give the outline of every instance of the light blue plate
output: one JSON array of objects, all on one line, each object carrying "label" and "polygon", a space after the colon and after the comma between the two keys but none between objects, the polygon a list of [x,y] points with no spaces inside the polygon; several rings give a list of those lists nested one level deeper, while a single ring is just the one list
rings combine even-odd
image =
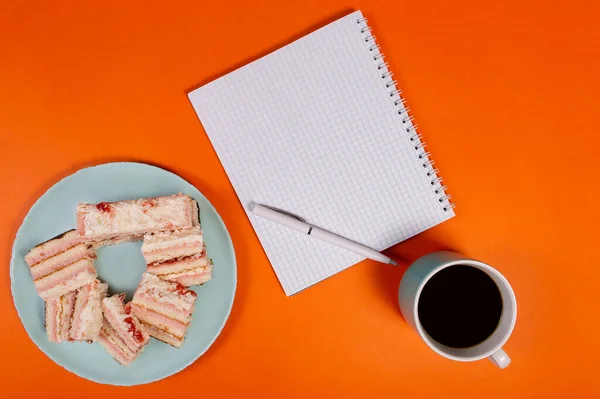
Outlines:
[{"label": "light blue plate", "polygon": [[[18,232],[14,243],[11,264],[12,292],[16,308],[28,334],[38,347],[55,362],[70,371],[84,378],[101,383],[117,385],[136,385],[159,380],[180,371],[192,363],[208,349],[220,333],[230,313],[235,293],[237,277],[235,255],[230,237],[222,220],[212,205],[195,187],[176,175],[159,168],[140,163],[111,163],[84,169],[62,180],[46,192],[31,208]],[[201,286],[194,288],[198,295],[193,319],[185,343],[180,350],[152,339],[138,359],[128,367],[122,367],[109,356],[99,344],[73,343],[56,344],[48,342],[44,326],[44,309],[43,302],[36,292],[24,257],[30,248],[75,226],[75,206],[79,201],[94,203],[175,194],[179,192],[188,194],[198,201],[201,212],[201,224],[204,231],[208,254],[214,261],[215,266],[212,280]],[[145,268],[145,263],[140,251],[141,242],[134,242],[99,249],[96,264],[100,280],[109,283],[109,294],[125,292],[130,300]]]}]

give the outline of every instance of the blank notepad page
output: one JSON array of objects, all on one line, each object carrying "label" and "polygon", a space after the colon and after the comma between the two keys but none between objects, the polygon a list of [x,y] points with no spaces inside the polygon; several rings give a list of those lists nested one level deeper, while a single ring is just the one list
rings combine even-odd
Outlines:
[{"label": "blank notepad page", "polygon": [[357,11],[190,93],[189,98],[222,163],[268,257],[287,295],[293,294],[358,262],[364,258],[250,214],[247,207],[253,202],[281,209],[304,218],[310,223],[381,251],[453,216],[453,211],[424,151],[385,67],[361,13]]}]

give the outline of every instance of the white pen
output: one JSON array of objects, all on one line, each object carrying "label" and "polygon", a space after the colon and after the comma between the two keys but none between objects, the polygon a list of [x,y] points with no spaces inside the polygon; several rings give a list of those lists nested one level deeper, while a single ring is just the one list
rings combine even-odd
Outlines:
[{"label": "white pen", "polygon": [[263,217],[274,222],[315,238],[365,257],[380,262],[395,265],[398,264],[393,260],[377,251],[366,246],[311,225],[298,217],[293,215],[258,204],[250,204],[249,208],[252,213],[258,216]]}]

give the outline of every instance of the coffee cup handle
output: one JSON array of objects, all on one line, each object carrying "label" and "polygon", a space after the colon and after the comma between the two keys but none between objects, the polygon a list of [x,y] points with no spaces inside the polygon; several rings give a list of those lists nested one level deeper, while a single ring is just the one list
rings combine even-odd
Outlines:
[{"label": "coffee cup handle", "polygon": [[490,360],[490,361],[501,369],[505,368],[506,367],[511,363],[511,359],[510,358],[502,348],[501,348],[487,358]]}]

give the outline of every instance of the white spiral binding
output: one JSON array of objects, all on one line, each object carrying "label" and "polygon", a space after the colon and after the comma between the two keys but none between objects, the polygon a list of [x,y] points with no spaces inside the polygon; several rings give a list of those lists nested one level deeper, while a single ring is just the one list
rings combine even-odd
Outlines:
[{"label": "white spiral binding", "polygon": [[446,186],[442,184],[442,178],[438,176],[438,169],[434,167],[434,161],[430,159],[430,153],[425,150],[426,145],[422,140],[421,134],[417,132],[418,125],[413,123],[413,117],[409,114],[410,108],[405,105],[405,99],[401,97],[402,91],[396,88],[397,82],[393,78],[393,74],[388,68],[388,63],[384,61],[385,56],[380,51],[379,44],[376,43],[376,39],[366,18],[359,18],[356,21],[365,42],[374,62],[386,88],[390,89],[389,93],[398,114],[401,118],[402,124],[415,151],[430,181],[432,188],[437,196],[443,210],[446,212],[454,208],[455,204],[450,201],[451,196],[446,193]]}]

